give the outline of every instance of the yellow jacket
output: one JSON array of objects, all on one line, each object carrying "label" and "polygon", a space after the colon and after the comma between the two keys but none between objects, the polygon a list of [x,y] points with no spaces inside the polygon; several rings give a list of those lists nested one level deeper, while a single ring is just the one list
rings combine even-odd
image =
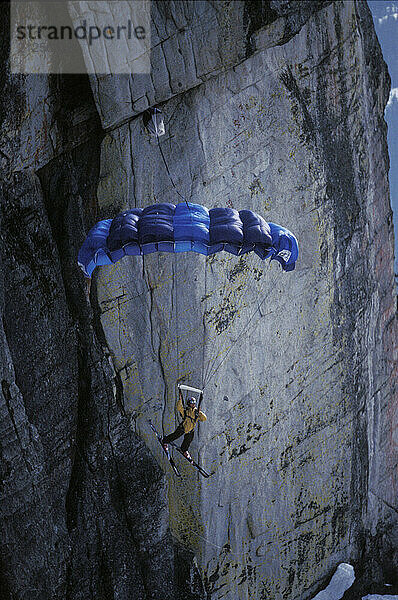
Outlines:
[{"label": "yellow jacket", "polygon": [[177,409],[183,418],[183,422],[184,432],[187,433],[193,431],[198,420],[202,421],[206,421],[207,417],[202,411],[196,408],[192,408],[188,406],[184,409],[183,402],[179,396],[177,403]]}]

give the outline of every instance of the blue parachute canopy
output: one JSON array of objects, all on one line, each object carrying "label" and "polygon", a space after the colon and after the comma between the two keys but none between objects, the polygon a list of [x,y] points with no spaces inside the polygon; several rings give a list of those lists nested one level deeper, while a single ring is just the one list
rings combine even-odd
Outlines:
[{"label": "blue parachute canopy", "polygon": [[126,255],[136,256],[161,251],[178,253],[188,251],[198,252],[207,256],[223,250],[238,256],[253,251],[262,259],[278,260],[284,271],[293,271],[298,255],[298,244],[294,235],[285,228],[273,223],[268,223],[259,215],[249,210],[238,211],[232,208],[214,208],[209,210],[205,207],[197,204],[183,203],[176,205],[169,203],[161,203],[143,208],[133,208],[118,215],[113,219],[107,219],[99,222],[91,229],[79,252],[78,263],[87,277],[91,277],[92,273],[96,266],[115,263]]}]

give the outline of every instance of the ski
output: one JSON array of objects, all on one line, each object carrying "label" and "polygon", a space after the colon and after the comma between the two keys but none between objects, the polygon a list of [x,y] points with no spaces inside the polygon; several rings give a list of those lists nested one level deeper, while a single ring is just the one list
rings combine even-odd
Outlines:
[{"label": "ski", "polygon": [[149,423],[151,428],[154,432],[164,452],[165,453],[176,476],[181,477],[181,475],[169,451],[165,449],[165,448],[162,442],[162,438],[150,420],[149,419]]},{"label": "ski", "polygon": [[208,472],[204,470],[201,466],[192,459],[188,459],[184,454],[180,447],[176,444],[173,442],[169,442],[169,444],[179,452],[188,462],[200,472],[203,477],[207,478],[211,476]]}]

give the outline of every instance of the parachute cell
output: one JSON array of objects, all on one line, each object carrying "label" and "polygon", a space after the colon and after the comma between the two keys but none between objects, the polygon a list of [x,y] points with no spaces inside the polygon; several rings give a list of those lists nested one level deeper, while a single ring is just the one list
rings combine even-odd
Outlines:
[{"label": "parachute cell", "polygon": [[280,263],[284,271],[292,271],[295,267],[295,263],[298,258],[298,245],[297,240],[291,232],[285,228],[279,225],[270,222],[268,224],[270,228],[272,237],[272,246],[277,250],[271,259],[276,260]]},{"label": "parachute cell", "polygon": [[115,263],[126,255],[136,256],[161,251],[178,253],[188,251],[192,251],[208,255],[224,250],[238,256],[253,251],[262,259],[270,258],[278,261],[284,271],[293,271],[298,255],[298,245],[295,236],[285,228],[273,223],[268,223],[259,215],[249,210],[238,211],[231,208],[214,208],[209,210],[205,207],[197,204],[183,203],[176,205],[169,203],[161,203],[143,208],[135,208],[117,215],[113,220],[109,219],[97,223],[90,231],[79,252],[78,263],[87,277],[91,277],[92,273],[96,266]]},{"label": "parachute cell", "polygon": [[106,241],[108,237],[112,221],[112,219],[107,219],[97,223],[90,231],[81,248],[78,255],[78,263],[86,276],[91,277],[91,275],[96,266],[110,264],[113,262],[110,257],[106,247]]}]

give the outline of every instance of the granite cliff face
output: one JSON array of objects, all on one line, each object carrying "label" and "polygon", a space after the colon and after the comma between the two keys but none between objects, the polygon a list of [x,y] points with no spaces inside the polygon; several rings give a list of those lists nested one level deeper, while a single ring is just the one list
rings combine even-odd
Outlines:
[{"label": "granite cliff face", "polygon": [[[388,159],[384,113],[390,83],[366,2],[152,2],[152,75],[108,77],[10,75],[6,35],[2,36],[3,119],[0,152],[2,175],[1,361],[0,444],[0,596],[5,599],[201,599],[224,600],[307,599],[321,589],[340,561],[354,563],[358,580],[351,597],[386,581],[398,586],[397,481],[398,424],[396,299],[393,294],[393,231],[387,179]],[[91,225],[128,207],[180,201],[176,188],[187,200],[205,205],[252,209],[292,230],[299,238],[301,254],[295,272],[286,274],[254,257],[155,254],[96,270],[88,302],[83,279],[76,263],[78,249]],[[165,433],[175,426],[176,381],[205,386],[204,409],[208,416],[191,447],[213,477],[201,480],[189,465],[180,461],[181,481],[174,477],[148,427],[149,417]],[[156,142],[142,127],[142,111],[159,103],[166,117],[166,135],[159,140],[169,174]],[[79,6],[74,5],[69,18],[77,18]],[[7,15],[2,15],[2,30],[7,31]]]}]

